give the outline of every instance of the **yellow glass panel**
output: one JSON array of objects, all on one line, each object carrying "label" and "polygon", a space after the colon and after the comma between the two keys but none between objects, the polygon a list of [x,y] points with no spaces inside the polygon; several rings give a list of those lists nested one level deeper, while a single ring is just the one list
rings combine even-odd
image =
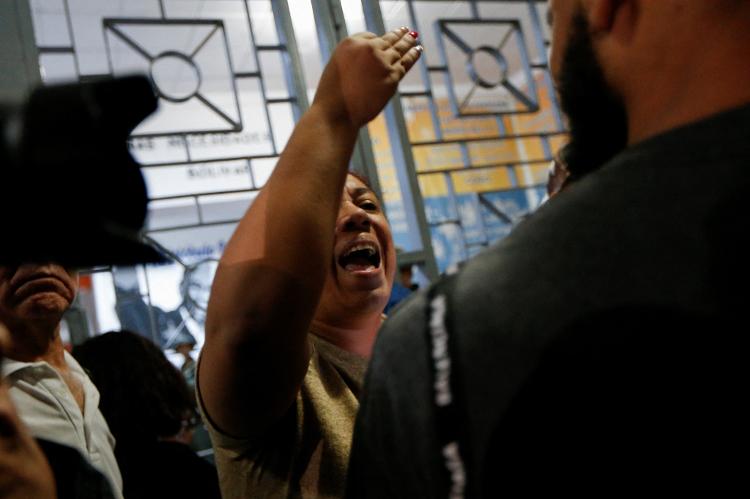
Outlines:
[{"label": "yellow glass panel", "polygon": [[417,172],[440,170],[450,168],[460,168],[465,166],[460,147],[458,144],[446,144],[442,145],[422,146],[415,146],[412,150]]},{"label": "yellow glass panel", "polygon": [[378,166],[385,165],[393,165],[393,159],[387,129],[387,125],[384,114],[382,113],[368,124],[368,132],[370,136],[373,152]]},{"label": "yellow glass panel", "polygon": [[444,174],[427,174],[425,175],[419,175],[418,179],[423,198],[433,197],[442,197],[448,195],[448,187]]},{"label": "yellow glass panel", "polygon": [[502,121],[504,126],[505,131],[505,135],[514,135],[515,133],[514,123],[512,119],[511,120],[512,115],[505,115],[502,117]]},{"label": "yellow glass panel", "polygon": [[457,139],[480,138],[494,137],[499,135],[499,130],[497,122],[494,117],[471,118],[461,118],[459,119],[452,117],[441,118],[444,139]]},{"label": "yellow glass panel", "polygon": [[495,116],[487,117],[468,118],[455,116],[447,98],[437,100],[441,128],[444,139],[486,138],[498,136],[500,131]]},{"label": "yellow glass panel", "polygon": [[456,172],[452,172],[451,176],[456,194],[462,194],[483,192],[500,190],[512,187],[511,180],[507,168],[503,167],[498,168],[474,169]]},{"label": "yellow glass panel", "polygon": [[398,180],[396,173],[396,169],[394,166],[384,167],[380,166],[378,169],[378,176],[384,202],[388,203],[400,201],[402,198]]},{"label": "yellow glass panel", "polygon": [[403,98],[402,103],[409,140],[412,142],[427,141],[432,141],[436,140],[435,131],[432,116],[430,112],[428,99],[421,97],[415,97],[413,98]]},{"label": "yellow glass panel", "polygon": [[520,134],[530,134],[555,131],[559,130],[553,111],[552,101],[548,91],[548,87],[544,81],[544,75],[540,72],[535,72],[535,80],[538,94],[539,104],[539,111],[535,113],[531,113],[512,115],[508,116],[513,133]]},{"label": "yellow glass panel", "polygon": [[503,163],[509,163],[519,161],[519,154],[518,145],[515,140],[498,140],[496,141],[488,141],[469,143],[468,149],[472,167]]},{"label": "yellow glass panel", "polygon": [[384,116],[381,112],[368,126],[368,132],[370,136],[374,158],[377,165],[378,178],[382,194],[383,200],[386,203],[401,201],[401,193],[398,180],[393,156],[387,131],[387,124]]},{"label": "yellow glass panel", "polygon": [[538,137],[527,138],[519,139],[518,141],[521,158],[526,161],[536,161],[549,159],[546,153],[542,139]]},{"label": "yellow glass panel", "polygon": [[509,117],[513,124],[512,127],[517,134],[533,134],[547,132],[556,130],[554,118],[550,108],[542,109],[539,112],[531,114],[523,114],[513,115]]},{"label": "yellow glass panel", "polygon": [[561,134],[559,135],[555,135],[548,138],[549,143],[553,156],[556,156],[558,152],[569,140],[569,136],[566,134]]},{"label": "yellow glass panel", "polygon": [[541,160],[546,159],[543,143],[539,137],[530,137],[519,139],[509,139],[493,141],[471,143],[468,147],[472,166],[483,166],[501,163],[517,163]]},{"label": "yellow glass panel", "polygon": [[549,164],[543,163],[539,164],[519,166],[515,167],[515,173],[519,185],[524,187],[535,186],[546,184],[549,176],[549,172],[550,168]]}]

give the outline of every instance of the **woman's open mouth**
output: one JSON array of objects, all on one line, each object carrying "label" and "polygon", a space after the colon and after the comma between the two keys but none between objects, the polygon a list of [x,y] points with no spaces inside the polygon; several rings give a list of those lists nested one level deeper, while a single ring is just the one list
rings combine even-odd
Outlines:
[{"label": "woman's open mouth", "polygon": [[350,272],[354,272],[371,271],[379,268],[381,263],[381,258],[379,249],[375,243],[368,241],[360,241],[353,245],[339,256],[337,263],[344,269]]}]

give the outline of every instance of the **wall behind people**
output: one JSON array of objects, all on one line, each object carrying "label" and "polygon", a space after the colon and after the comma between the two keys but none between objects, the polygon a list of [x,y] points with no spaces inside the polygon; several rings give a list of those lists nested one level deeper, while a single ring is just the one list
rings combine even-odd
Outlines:
[{"label": "wall behind people", "polygon": [[[242,2],[163,2],[148,0],[125,5],[114,0],[79,0],[64,8],[60,2],[29,2],[44,82],[89,78],[134,71],[150,73],[160,94],[162,111],[134,132],[129,148],[144,167],[151,198],[148,232],[189,266],[207,258],[219,258],[234,226],[270,175],[300,111],[304,110],[304,96],[315,88],[325,47],[320,45],[310,2],[293,0],[287,3],[294,14],[289,23],[280,2],[251,2],[246,9]],[[400,12],[382,8],[384,26],[411,25],[424,32],[427,61],[404,82],[398,121],[379,117],[369,128],[373,164],[396,240],[408,252],[417,252],[420,238],[431,239],[439,270],[444,270],[501,238],[542,199],[543,170],[564,131],[545,69],[545,28],[535,22],[545,14],[544,2],[488,2],[477,10],[471,1],[457,1],[455,13],[445,12],[440,5],[414,1]],[[182,327],[195,337],[197,350],[203,344],[203,325],[188,314],[173,315],[184,299],[179,288],[186,272],[180,264],[140,268],[136,292],[154,313],[138,331],[157,341]],[[135,303],[112,287],[119,284],[118,269],[102,269],[91,276],[96,297],[93,332],[129,327],[116,313]],[[417,228],[405,174],[414,166],[425,205],[426,225]],[[348,32],[380,29],[367,24],[359,2],[340,2]],[[470,49],[477,74],[494,85],[491,89],[475,85],[464,63],[467,55],[450,39],[450,30]],[[476,25],[449,24],[438,34],[427,28],[434,17],[447,21],[474,16]],[[496,58],[478,49],[486,35],[507,41]],[[518,99],[499,82],[503,76],[525,97]],[[427,66],[448,69],[427,79]],[[180,57],[156,57],[167,51],[179,53]],[[474,86],[474,92],[464,107],[460,104]],[[507,61],[507,73],[503,73],[499,60]],[[152,57],[152,65],[138,49]]]},{"label": "wall behind people", "polygon": [[0,4],[0,42],[4,48],[0,55],[0,100],[6,101],[19,101],[26,96],[31,88],[39,83],[41,79],[38,65],[30,63],[38,57],[31,20],[30,5],[26,0],[8,0]]}]

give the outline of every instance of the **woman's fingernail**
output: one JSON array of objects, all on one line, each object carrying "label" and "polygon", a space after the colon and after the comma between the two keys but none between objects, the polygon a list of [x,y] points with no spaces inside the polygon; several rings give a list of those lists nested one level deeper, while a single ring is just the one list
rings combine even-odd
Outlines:
[{"label": "woman's fingernail", "polygon": [[409,28],[407,26],[403,26],[399,28],[400,31],[405,32],[409,31]]},{"label": "woman's fingernail", "polygon": [[417,50],[420,52],[422,52],[424,51],[424,47],[420,44],[421,45],[416,45],[415,48]]},{"label": "woman's fingernail", "polygon": [[416,31],[412,31],[408,34],[411,36],[416,39],[417,39],[419,34]]}]

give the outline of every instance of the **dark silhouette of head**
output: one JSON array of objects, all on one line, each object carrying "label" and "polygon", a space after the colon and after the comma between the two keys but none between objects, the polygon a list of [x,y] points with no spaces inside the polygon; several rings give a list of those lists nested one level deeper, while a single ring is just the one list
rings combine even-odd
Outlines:
[{"label": "dark silhouette of head", "polygon": [[116,439],[118,451],[127,446],[156,441],[160,438],[169,438],[179,433],[184,423],[196,416],[188,388],[182,375],[169,361],[161,350],[151,340],[130,331],[121,331],[107,333],[90,339],[74,349],[73,354],[86,370],[101,394],[100,408]]}]

